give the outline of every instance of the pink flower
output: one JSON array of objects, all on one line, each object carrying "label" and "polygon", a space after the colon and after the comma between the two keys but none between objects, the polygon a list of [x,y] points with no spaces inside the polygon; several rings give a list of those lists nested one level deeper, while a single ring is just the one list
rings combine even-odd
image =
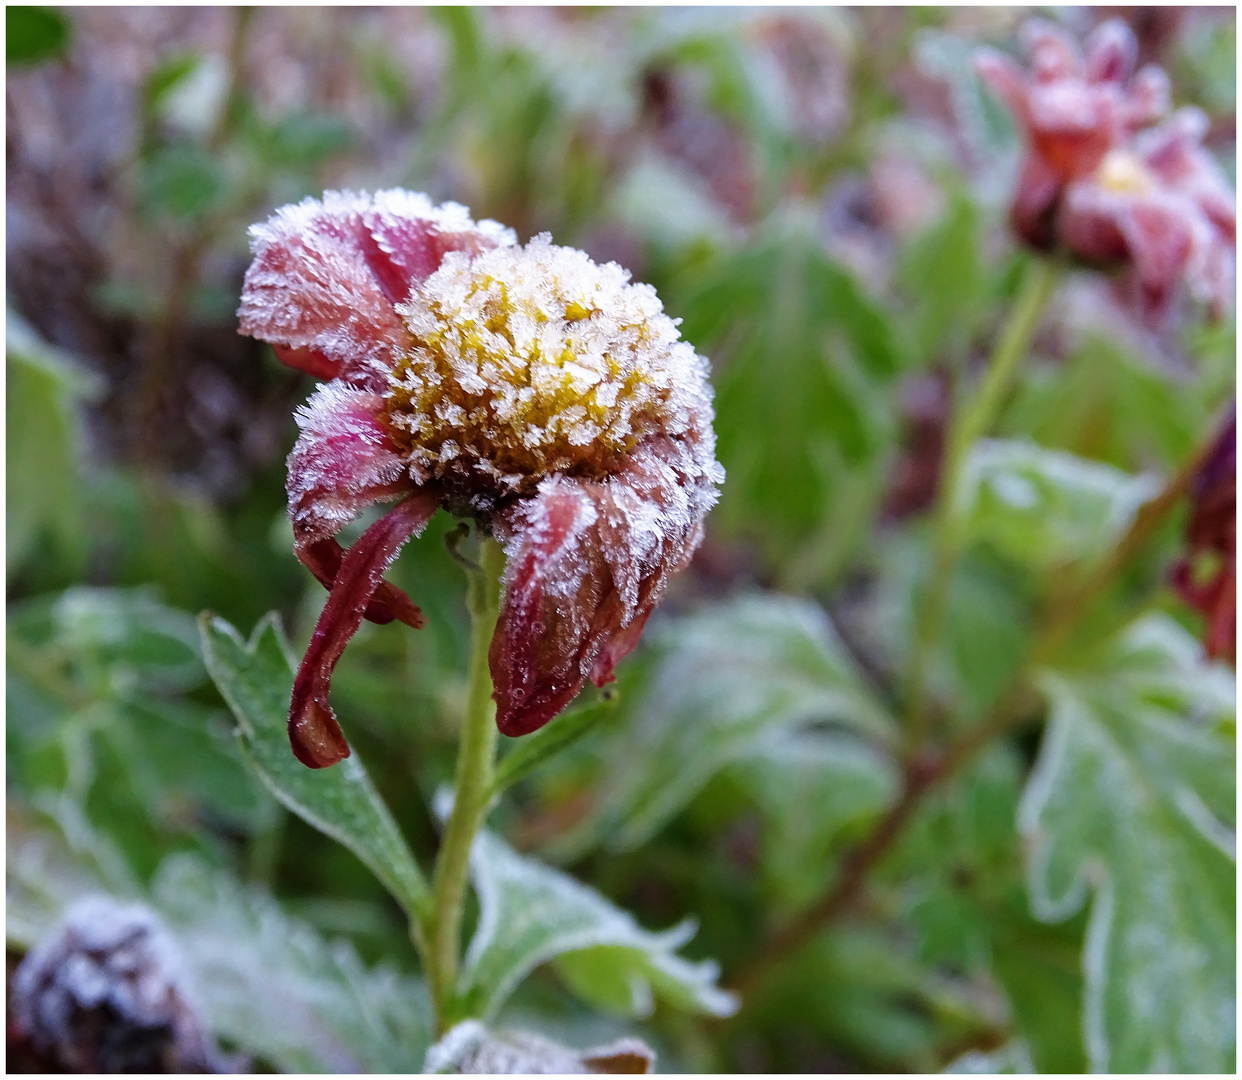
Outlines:
[{"label": "pink flower", "polygon": [[[289,459],[289,505],[298,557],[331,592],[295,681],[288,724],[295,755],[311,768],[332,765],[350,752],[327,701],[331,671],[363,618],[422,626],[422,615],[405,594],[382,580],[404,541],[420,532],[439,506],[474,520],[503,544],[507,559],[500,616],[489,654],[500,731],[517,736],[539,728],[571,701],[588,677],[601,686],[633,646],[672,574],[687,563],[702,538],[702,521],[724,476],[715,459],[707,363],[678,334],[651,287],[629,283],[627,272],[538,237],[522,248],[495,222],[474,223],[456,203],[435,208],[423,195],[390,190],[373,196],[333,193],[283,209],[251,231],[254,254],[239,309],[242,332],[272,342],[280,359],[326,380],[297,415],[301,434]],[[344,553],[333,537],[368,504],[398,500],[397,505]]]},{"label": "pink flower", "polygon": [[1085,56],[1060,29],[1034,19],[1024,33],[1032,67],[1029,75],[1003,54],[984,49],[976,59],[979,73],[1009,107],[1023,127],[1029,145],[1011,212],[1014,229],[1025,242],[1044,250],[1062,249],[1093,265],[1120,265],[1132,269],[1143,311],[1156,319],[1166,312],[1180,282],[1218,314],[1234,295],[1235,196],[1217,165],[1200,144],[1208,125],[1198,110],[1183,109],[1157,128],[1146,127],[1168,111],[1168,79],[1159,68],[1148,66],[1131,77],[1137,48],[1132,31],[1117,19],[1101,24],[1086,42]]}]

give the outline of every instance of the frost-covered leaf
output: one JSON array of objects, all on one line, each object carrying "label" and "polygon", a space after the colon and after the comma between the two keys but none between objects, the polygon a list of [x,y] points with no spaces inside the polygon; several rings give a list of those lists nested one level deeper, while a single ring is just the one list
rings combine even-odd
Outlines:
[{"label": "frost-covered leaf", "polygon": [[627,1037],[610,1044],[579,1051],[528,1031],[513,1029],[491,1031],[478,1021],[468,1020],[456,1025],[428,1050],[423,1072],[429,1074],[476,1074],[499,1075],[532,1074],[640,1074],[652,1072],[656,1054],[639,1039]]},{"label": "frost-covered leaf", "polygon": [[153,903],[167,921],[194,974],[194,985],[213,1032],[286,1072],[416,1072],[430,1041],[430,1009],[422,983],[387,968],[367,969],[347,942],[326,942],[308,927],[286,916],[273,899],[194,859],[175,855],[163,865],[152,887]]},{"label": "frost-covered leaf", "polygon": [[1032,569],[1046,572],[1073,561],[1098,558],[1110,548],[1129,525],[1139,507],[1159,490],[1152,477],[1129,475],[1111,467],[1058,451],[1047,450],[1029,443],[983,439],[974,445],[966,462],[956,510],[961,527],[969,538],[987,543],[1004,556]]},{"label": "frost-covered leaf", "polygon": [[777,730],[755,743],[736,768],[759,805],[765,821],[763,860],[765,874],[784,904],[798,908],[823,890],[833,867],[835,855],[843,840],[855,834],[890,803],[898,788],[897,766],[879,750],[848,734],[839,732],[792,732]]},{"label": "frost-covered leaf", "polygon": [[294,670],[278,619],[274,614],[258,623],[248,643],[225,620],[206,614],[200,619],[204,658],[209,672],[238,720],[240,739],[249,761],[277,798],[311,825],[349,848],[369,867],[413,919],[421,917],[429,900],[426,883],[395,821],[372,784],[356,753],[330,769],[310,770],[297,761],[290,750],[286,726]]},{"label": "frost-covered leaf", "polygon": [[666,625],[658,637],[659,662],[645,693],[632,706],[633,727],[623,735],[625,750],[609,773],[602,801],[601,817],[610,831],[609,844],[623,850],[641,844],[683,807],[717,771],[746,755],[764,732],[814,721],[838,725],[871,737],[886,738],[892,722],[861,678],[825,613],[815,604],[788,598],[756,595],[732,601]]},{"label": "frost-covered leaf", "polygon": [[213,1034],[267,1065],[286,1072],[416,1072],[431,1039],[429,1003],[422,982],[384,967],[369,970],[345,941],[327,941],[302,922],[289,917],[272,897],[191,855],[173,855],[160,866],[148,891],[133,881],[108,883],[88,864],[100,837],[84,831],[77,839],[82,849],[76,855],[63,835],[11,810],[8,816],[9,844],[6,865],[6,928],[9,942],[27,950],[51,931],[67,907],[86,896],[103,894],[150,903],[165,921],[187,966],[190,986]]},{"label": "frost-covered leaf", "polygon": [[516,853],[495,836],[485,832],[477,837],[471,855],[471,870],[480,905],[479,924],[466,955],[459,990],[465,1015],[492,1017],[522,979],[540,964],[555,960],[570,986],[590,1001],[638,1015],[650,1010],[655,995],[678,1007],[719,1016],[729,1015],[737,1007],[733,997],[716,987],[718,968],[712,961],[690,962],[676,953],[695,933],[690,920],[660,934],[643,930],[630,915],[564,873]]},{"label": "frost-covered leaf", "polygon": [[1169,619],[1152,616],[1135,623],[1117,642],[1106,666],[1086,673],[1046,673],[1042,681],[1052,707],[1050,725],[1021,805],[1020,823],[1028,842],[1030,896],[1036,915],[1049,921],[1063,919],[1090,902],[1090,920],[1084,952],[1085,994],[1084,1034],[1091,1066],[1098,1071],[1213,1072],[1229,1070],[1235,1048],[1235,877],[1233,821],[1236,786],[1233,745],[1218,729],[1234,715],[1232,681],[1221,669],[1202,666],[1195,642]]},{"label": "frost-covered leaf", "polygon": [[1024,1044],[1019,1041],[1014,1041],[988,1052],[977,1050],[970,1051],[957,1058],[945,1068],[944,1072],[950,1074],[981,1074],[996,1075],[1017,1074],[1028,1075],[1036,1072],[1030,1054]]}]

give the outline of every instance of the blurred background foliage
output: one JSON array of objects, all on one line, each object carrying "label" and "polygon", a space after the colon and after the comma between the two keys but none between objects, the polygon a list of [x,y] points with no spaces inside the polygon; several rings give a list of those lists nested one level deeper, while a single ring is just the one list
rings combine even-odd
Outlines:
[{"label": "blurred background foliage", "polygon": [[[1023,9],[653,9],[7,8],[7,750],[10,961],[42,935],[67,900],[91,888],[147,898],[165,916],[200,975],[215,1034],[263,1068],[417,1070],[429,1037],[415,958],[396,905],[354,856],[281,808],[243,764],[224,705],[204,673],[194,615],[209,609],[247,632],[267,610],[280,610],[296,647],[306,642],[324,594],[292,558],[282,467],[310,381],[234,330],[248,226],[279,205],[329,188],[405,186],[621,264],[656,287],[687,338],[713,362],[724,493],[701,550],[620,672],[621,706],[501,805],[492,824],[519,850],[561,865],[654,928],[697,917],[690,957],[718,959],[726,986],[745,983],[744,1008],[729,1021],[695,1020],[662,1005],[640,1022],[580,1004],[572,971],[537,970],[501,1018],[579,1046],[636,1029],[660,1051],[662,1069],[745,1071],[1228,1069],[1233,1059],[1233,865],[1187,821],[1233,824],[1233,674],[1200,658],[1197,621],[1162,583],[1179,549],[1179,522],[1166,524],[1053,663],[1022,723],[921,803],[850,909],[823,920],[792,955],[764,958],[766,945],[850,873],[849,854],[899,796],[906,763],[898,707],[928,561],[928,521],[952,402],[987,355],[1029,260],[1003,227],[1019,135],[970,70],[970,51],[982,42],[1012,48]],[[1065,272],[1000,424],[974,460],[963,551],[929,666],[932,730],[950,736],[982,718],[1012,686],[1041,614],[1062,597],[1066,565],[1102,557],[1142,501],[1202,443],[1234,390],[1235,328],[1189,311],[1158,336],[1141,329],[1101,274]],[[393,570],[430,619],[425,631],[366,625],[341,661],[333,697],[353,745],[420,860],[436,849],[432,794],[451,777],[468,646],[462,575],[445,551],[443,513]],[[1227,9],[1128,8],[1143,57],[1170,70],[1176,102],[1207,110],[1210,148],[1234,175],[1236,20]],[[1095,12],[1056,9],[1075,33],[1091,28]]]}]

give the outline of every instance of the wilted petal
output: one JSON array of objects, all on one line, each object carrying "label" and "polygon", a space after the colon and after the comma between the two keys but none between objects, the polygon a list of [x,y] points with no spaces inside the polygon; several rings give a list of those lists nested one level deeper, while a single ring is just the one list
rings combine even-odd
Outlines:
[{"label": "wilted petal", "polygon": [[411,339],[394,305],[407,297],[410,287],[434,271],[448,250],[475,252],[514,240],[510,232],[489,221],[475,225],[457,203],[436,207],[424,196],[395,189],[370,195],[326,192],[323,201],[311,199],[280,209],[271,219],[250,229],[254,257],[245,278],[239,315],[241,332],[273,343],[280,360],[322,378],[342,377],[379,386]]},{"label": "wilted petal", "polygon": [[[378,417],[384,401],[381,394],[339,383],[323,384],[295,416],[302,432],[289,458],[287,488],[297,556],[328,589],[332,587],[344,555],[333,536],[367,506],[376,501],[396,498],[412,489],[403,461]],[[369,620],[383,624],[395,618],[415,628],[425,624],[417,608],[402,591],[384,582],[366,613]]]},{"label": "wilted petal", "polygon": [[505,597],[490,655],[500,731],[514,737],[542,726],[573,699],[589,676],[599,686],[612,679],[613,666],[637,644],[641,629],[674,572],[686,564],[701,539],[701,520],[716,498],[715,484],[721,479],[710,445],[656,436],[634,450],[618,473],[600,482],[557,476],[542,482],[536,498],[518,503],[495,524],[506,545]]},{"label": "wilted petal", "polygon": [[349,749],[328,701],[331,674],[345,647],[357,629],[388,568],[407,539],[421,531],[438,508],[438,500],[430,493],[420,492],[410,496],[369,528],[344,556],[331,591],[295,679],[289,713],[289,737],[295,757],[311,768],[328,767],[349,755]]}]

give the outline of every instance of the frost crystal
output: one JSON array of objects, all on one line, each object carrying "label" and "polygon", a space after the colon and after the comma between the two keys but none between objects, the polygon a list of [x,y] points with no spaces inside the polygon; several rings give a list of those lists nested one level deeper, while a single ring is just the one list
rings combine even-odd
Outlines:
[{"label": "frost crystal", "polygon": [[[506,547],[505,596],[490,654],[500,730],[516,736],[540,727],[573,698],[588,677],[602,685],[633,646],[672,574],[690,561],[724,472],[716,462],[707,363],[678,333],[651,286],[631,283],[627,272],[539,236],[524,247],[493,221],[475,224],[456,203],[435,207],[422,195],[390,190],[372,196],[335,192],[282,210],[251,231],[255,251],[239,310],[242,331],[272,342],[282,360],[328,381],[297,414],[301,434],[289,460],[288,495],[298,557],[332,591],[295,684],[289,726],[296,754],[310,766],[331,765],[349,752],[326,699],[332,668],[362,618],[422,626],[422,616],[406,595],[382,580],[384,571],[408,536],[419,531],[438,505],[474,518]],[[367,505],[404,499],[346,554],[333,537]]]}]

